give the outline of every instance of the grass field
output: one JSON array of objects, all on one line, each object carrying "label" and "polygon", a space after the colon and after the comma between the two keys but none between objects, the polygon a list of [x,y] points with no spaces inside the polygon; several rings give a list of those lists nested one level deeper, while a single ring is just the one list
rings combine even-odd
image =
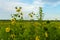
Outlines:
[{"label": "grass field", "polygon": [[60,40],[60,21],[41,21],[43,22],[37,21],[17,21],[11,22],[13,21],[4,20],[2,21],[1,19],[0,24],[0,40]]}]

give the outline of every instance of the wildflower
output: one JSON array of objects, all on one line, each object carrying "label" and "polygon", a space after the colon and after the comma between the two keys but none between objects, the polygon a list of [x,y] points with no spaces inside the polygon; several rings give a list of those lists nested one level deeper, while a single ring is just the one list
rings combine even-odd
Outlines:
[{"label": "wildflower", "polygon": [[34,17],[30,14],[29,15],[30,17]]},{"label": "wildflower", "polygon": [[15,21],[17,19],[14,18],[12,19],[11,20],[11,21]]},{"label": "wildflower", "polygon": [[22,10],[20,9],[16,9],[16,12],[20,12]]},{"label": "wildflower", "polygon": [[22,7],[17,8],[17,6],[16,8],[15,6],[16,12],[20,12],[22,8]]},{"label": "wildflower", "polygon": [[14,17],[11,21],[11,23],[13,26],[16,22],[16,19]]},{"label": "wildflower", "polygon": [[30,17],[34,17],[30,14],[29,15]]},{"label": "wildflower", "polygon": [[15,34],[11,34],[10,38],[11,36],[11,38],[15,38],[16,35]]},{"label": "wildflower", "polygon": [[45,31],[45,36],[48,37],[48,33],[46,32]]},{"label": "wildflower", "polygon": [[12,21],[11,24],[13,25],[17,22],[14,21]]},{"label": "wildflower", "polygon": [[8,27],[4,30],[7,32],[10,32],[10,27]]},{"label": "wildflower", "polygon": [[39,40],[39,36],[36,36],[35,40]]},{"label": "wildflower", "polygon": [[31,14],[35,15],[33,12]]}]

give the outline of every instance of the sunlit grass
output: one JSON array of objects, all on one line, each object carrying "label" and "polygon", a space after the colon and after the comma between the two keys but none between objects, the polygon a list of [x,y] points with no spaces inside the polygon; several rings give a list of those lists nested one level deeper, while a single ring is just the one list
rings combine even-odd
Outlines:
[{"label": "sunlit grass", "polygon": [[0,40],[4,39],[2,40],[59,40],[60,38],[60,24],[59,26],[60,22],[56,21],[58,22],[49,22],[43,21],[41,25],[41,23],[37,21],[38,22],[32,22],[26,21],[22,22],[18,21],[20,22],[16,21],[15,22],[14,26],[12,23],[11,25],[12,21],[7,21],[9,22],[5,21],[3,21],[1,22],[0,20]]}]

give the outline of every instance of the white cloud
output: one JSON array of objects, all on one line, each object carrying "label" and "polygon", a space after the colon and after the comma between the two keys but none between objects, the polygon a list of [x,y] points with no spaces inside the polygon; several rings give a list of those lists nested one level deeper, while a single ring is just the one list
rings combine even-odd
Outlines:
[{"label": "white cloud", "polygon": [[[22,10],[25,14],[27,14],[33,11],[36,13],[38,12],[38,7],[41,6],[43,7],[44,4],[40,1],[38,0],[39,1],[35,0],[32,4],[23,3],[21,2],[11,1],[7,0],[9,1],[4,0],[6,1],[2,0],[3,1],[0,0],[0,8],[8,12],[16,13],[15,12],[15,8],[13,7],[17,6],[20,7],[20,5],[23,9]],[[25,15],[25,17],[26,16],[28,15]]]},{"label": "white cloud", "polygon": [[51,6],[55,7],[59,5],[60,5],[60,0],[41,0],[43,3]]},{"label": "white cloud", "polygon": [[40,0],[35,0],[32,4],[22,3],[22,2],[10,1],[0,1],[1,6],[0,4],[0,6],[4,8],[2,9],[6,9],[13,10],[12,8],[14,8],[16,6],[21,6],[26,9],[32,9],[36,7],[43,6],[44,6],[44,3]]},{"label": "white cloud", "polygon": [[[9,15],[12,15],[10,14],[15,13],[15,8],[13,7],[17,6],[20,7],[21,5],[22,9],[22,10],[25,15],[24,14],[25,19],[28,19],[27,15],[28,16],[27,14],[33,11],[36,13],[38,13],[38,7],[44,7],[44,4],[53,5],[55,6],[60,4],[60,2],[54,3],[53,4],[51,3],[44,2],[41,0],[34,0],[32,4],[29,4],[25,3],[12,0],[11,1],[9,0],[5,1],[7,0],[3,1],[5,0],[0,0],[0,8],[8,12],[10,12]],[[3,10],[3,12],[4,12],[4,11]]]}]

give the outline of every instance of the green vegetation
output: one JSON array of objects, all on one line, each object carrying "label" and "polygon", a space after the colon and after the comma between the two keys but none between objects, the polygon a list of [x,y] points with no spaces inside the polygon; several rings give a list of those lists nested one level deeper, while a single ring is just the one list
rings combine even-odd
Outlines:
[{"label": "green vegetation", "polygon": [[[49,21],[43,21],[41,26],[41,23],[38,21],[36,21],[32,22],[34,21],[28,22],[30,21],[25,21],[19,22],[21,21],[15,21],[12,25],[12,22],[8,21],[9,22],[5,21],[0,21],[0,40],[39,40],[37,39],[42,40],[60,40],[60,24],[59,26],[60,22],[56,21],[58,22],[51,21],[53,22]],[[16,23],[15,24],[15,22],[16,22]]]},{"label": "green vegetation", "polygon": [[[35,15],[33,12],[28,15],[31,17],[31,20],[27,21],[28,20],[23,20],[23,13],[21,11],[22,7],[16,8],[18,7],[15,7],[17,14],[13,14],[12,17],[12,18],[13,19],[9,20],[4,21],[6,20],[2,21],[1,19],[0,24],[0,40],[60,40],[60,21],[55,21],[57,20],[53,21],[45,21],[41,20],[43,19],[43,14],[42,16],[43,12],[42,14],[42,9],[41,6],[39,10],[41,11],[39,11],[40,17],[38,21],[36,20],[37,21],[33,20],[33,15]],[[17,16],[19,19],[20,20],[17,20]]]}]

